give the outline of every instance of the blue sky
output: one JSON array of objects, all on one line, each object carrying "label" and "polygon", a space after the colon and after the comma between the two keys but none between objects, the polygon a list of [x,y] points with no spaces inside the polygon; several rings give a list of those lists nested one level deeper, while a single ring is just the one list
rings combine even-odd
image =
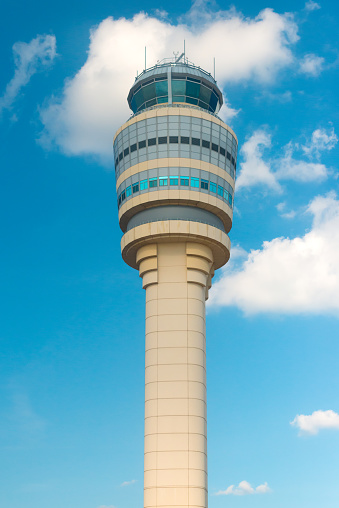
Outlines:
[{"label": "blue sky", "polygon": [[115,131],[129,116],[126,96],[137,71],[142,69],[146,44],[149,66],[181,49],[184,38],[189,59],[211,72],[216,57],[216,78],[225,95],[225,106],[219,115],[233,127],[239,139],[238,175],[230,263],[216,275],[208,307],[207,334],[208,394],[209,507],[337,508],[339,501],[339,347],[338,334],[339,302],[338,91],[338,7],[330,1],[209,3],[201,2],[142,3],[117,4],[107,1],[48,4],[38,1],[30,5],[3,1],[0,43],[2,69],[0,81],[1,274],[0,465],[0,506],[8,508],[126,508],[143,505],[144,296],[138,275],[121,260],[111,140]]}]

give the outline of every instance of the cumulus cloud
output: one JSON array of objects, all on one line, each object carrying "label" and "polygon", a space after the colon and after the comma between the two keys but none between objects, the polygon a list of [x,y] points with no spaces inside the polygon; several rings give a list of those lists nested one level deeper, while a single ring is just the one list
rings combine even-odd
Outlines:
[{"label": "cumulus cloud", "polygon": [[317,76],[322,72],[325,59],[316,55],[312,54],[306,54],[300,64],[300,72],[310,76],[316,77]]},{"label": "cumulus cloud", "polygon": [[335,429],[339,430],[339,414],[331,410],[321,411],[323,410],[314,411],[311,415],[297,415],[294,419],[290,424],[298,428],[301,434],[309,434],[316,435],[320,430],[327,429]]},{"label": "cumulus cloud", "polygon": [[225,490],[218,491],[215,495],[219,496],[222,495],[233,495],[240,496],[258,494],[264,494],[272,491],[271,490],[266,481],[264,484],[260,485],[255,488],[251,486],[251,484],[246,481],[241,481],[238,486],[231,485]]},{"label": "cumulus cloud", "polygon": [[282,237],[264,242],[261,249],[253,250],[240,256],[238,251],[230,267],[225,267],[220,280],[212,287],[209,306],[236,306],[247,314],[263,313],[296,314],[305,313],[339,315],[339,201],[333,191],[324,196],[318,196],[311,201],[305,211],[313,216],[312,229],[301,237],[290,238]]},{"label": "cumulus cloud", "polygon": [[[330,150],[335,147],[338,139],[333,129],[327,131],[324,129],[318,129],[313,132],[310,140],[300,147],[298,143],[290,142],[284,147],[282,156],[271,158],[265,153],[272,147],[272,142],[271,135],[263,129],[257,129],[243,145],[240,151],[241,161],[239,168],[239,172],[236,183],[237,190],[247,187],[251,187],[259,185],[264,186],[278,192],[282,190],[279,182],[283,180],[292,180],[301,182],[320,181],[326,179],[330,170],[323,164],[319,162],[321,151]],[[306,156],[306,160],[300,157]]]},{"label": "cumulus cloud", "polygon": [[[273,79],[278,70],[293,63],[292,47],[298,39],[297,28],[292,16],[288,14],[281,15],[270,9],[263,10],[254,19],[246,18],[234,10],[214,12],[208,11],[205,2],[195,4],[189,15],[177,23],[140,13],[129,19],[107,18],[91,31],[87,61],[74,77],[66,81],[62,95],[51,99],[41,110],[41,118],[44,128],[41,137],[41,143],[59,146],[63,152],[70,155],[93,155],[110,161],[112,157],[112,138],[115,131],[130,115],[126,99],[127,92],[133,83],[137,70],[141,71],[144,59],[144,47],[147,46],[147,64],[152,65],[162,58],[170,56],[174,50],[180,50],[186,39],[186,53],[193,62],[211,72],[213,68],[212,54],[216,58],[218,83],[221,87],[230,82],[253,79],[260,81],[268,81]],[[228,104],[223,114],[229,117],[236,113]]]},{"label": "cumulus cloud", "polygon": [[286,211],[286,203],[284,202],[280,202],[282,203],[278,203],[278,204],[276,207],[281,217],[285,218],[286,219],[293,219],[296,215],[296,211],[292,210],[288,211]]},{"label": "cumulus cloud", "polygon": [[314,0],[310,0],[306,2],[305,6],[305,10],[308,11],[312,11],[319,10],[321,7],[318,3],[313,1]]},{"label": "cumulus cloud", "polygon": [[32,76],[39,71],[52,63],[56,55],[56,39],[54,35],[39,35],[28,43],[22,42],[16,42],[13,46],[13,54],[15,66],[15,70],[14,75],[7,85],[3,94],[0,98],[0,115],[4,109],[9,109],[17,97],[23,87],[28,84]]}]

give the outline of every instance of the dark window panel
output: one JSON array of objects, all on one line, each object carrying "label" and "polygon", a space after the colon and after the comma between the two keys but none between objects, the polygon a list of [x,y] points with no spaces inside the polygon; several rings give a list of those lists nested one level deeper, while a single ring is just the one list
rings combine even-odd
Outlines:
[{"label": "dark window panel", "polygon": [[166,137],[159,137],[158,140],[158,144],[166,144],[168,141],[167,135]]},{"label": "dark window panel", "polygon": [[210,148],[210,142],[205,140],[202,140],[202,146],[205,148]]},{"label": "dark window panel", "polygon": [[152,146],[156,145],[156,138],[152,138],[148,139],[148,146]]},{"label": "dark window panel", "polygon": [[132,189],[133,189],[133,193],[138,192],[139,190],[139,183],[135,183],[137,184],[133,184]]},{"label": "dark window panel", "polygon": [[218,145],[217,145],[213,143],[212,144],[212,150],[216,152],[218,152]]},{"label": "dark window panel", "polygon": [[181,143],[184,144],[189,144],[189,137],[181,136]]},{"label": "dark window panel", "polygon": [[121,152],[119,155],[119,161],[121,161],[123,157],[123,153]]},{"label": "dark window panel", "polygon": [[192,136],[191,140],[192,138],[192,145],[199,146],[200,146],[200,139],[198,138],[193,138]]},{"label": "dark window panel", "polygon": [[178,136],[170,136],[169,139],[169,143],[178,143]]},{"label": "dark window panel", "polygon": [[132,145],[131,145],[130,149],[131,153],[137,150],[137,144],[136,143]]},{"label": "dark window panel", "polygon": [[225,156],[226,151],[225,150],[224,148],[220,147],[220,154],[224,156]]},{"label": "dark window panel", "polygon": [[139,147],[139,149],[145,148],[146,146],[146,141],[144,140],[142,141],[141,141],[138,143]]},{"label": "dark window panel", "polygon": [[127,156],[129,153],[129,147],[125,149],[124,152],[124,156]]},{"label": "dark window panel", "polygon": [[231,160],[231,155],[227,150],[227,159],[230,160]]},{"label": "dark window panel", "polygon": [[117,166],[119,161],[118,156],[115,161],[115,165]]}]

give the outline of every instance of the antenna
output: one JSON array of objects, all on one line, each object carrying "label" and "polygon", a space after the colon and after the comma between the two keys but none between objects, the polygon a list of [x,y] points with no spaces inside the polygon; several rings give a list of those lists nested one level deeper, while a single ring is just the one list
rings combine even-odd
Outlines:
[{"label": "antenna", "polygon": [[146,45],[145,47],[145,72],[146,70]]},{"label": "antenna", "polygon": [[214,58],[214,77],[213,75],[215,81],[215,56]]},{"label": "antenna", "polygon": [[185,48],[185,39],[184,41],[184,63],[186,59]]}]

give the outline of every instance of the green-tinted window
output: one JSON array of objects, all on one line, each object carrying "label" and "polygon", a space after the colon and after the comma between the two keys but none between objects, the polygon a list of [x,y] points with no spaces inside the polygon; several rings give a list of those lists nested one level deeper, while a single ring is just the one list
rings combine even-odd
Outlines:
[{"label": "green-tinted window", "polygon": [[126,195],[128,198],[131,194],[132,193],[131,186],[130,186],[126,188]]},{"label": "green-tinted window", "polygon": [[167,103],[168,101],[168,96],[166,95],[167,96],[159,97],[157,100],[158,103]]},{"label": "green-tinted window", "polygon": [[140,183],[140,190],[144,190],[148,188],[148,181],[146,180],[142,180]]},{"label": "green-tinted window", "polygon": [[172,80],[172,92],[173,96],[176,95],[186,95],[186,81],[182,80]]},{"label": "green-tinted window", "polygon": [[134,96],[134,100],[136,105],[136,108],[139,109],[144,102],[143,91],[141,88]]},{"label": "green-tinted window", "polygon": [[170,185],[178,185],[178,177],[170,177]]},{"label": "green-tinted window", "polygon": [[158,97],[168,95],[168,81],[166,80],[162,81],[160,81],[155,83],[156,91],[156,96]]},{"label": "green-tinted window", "polygon": [[199,98],[208,105],[210,102],[211,95],[212,91],[213,90],[209,89],[202,84],[200,88],[200,91]]},{"label": "green-tinted window", "polygon": [[209,104],[212,109],[215,110],[217,105],[218,100],[217,96],[213,93],[212,92],[210,102]]},{"label": "green-tinted window", "polygon": [[175,102],[186,102],[185,97],[186,96],[183,96],[173,95],[172,101]]},{"label": "green-tinted window", "polygon": [[154,98],[156,94],[156,86],[154,82],[150,84],[143,87],[142,88],[144,99],[146,101],[147,101]]},{"label": "green-tinted window", "polygon": [[157,187],[157,178],[152,178],[149,180],[149,184],[150,188]]},{"label": "green-tinted window", "polygon": [[212,182],[210,182],[210,190],[211,192],[216,193],[216,184]]},{"label": "green-tinted window", "polygon": [[198,99],[191,97],[187,96],[186,99],[186,101],[187,103],[197,105],[198,103]]},{"label": "green-tinted window", "polygon": [[199,98],[200,88],[200,84],[187,81],[186,86],[186,95],[190,97]]},{"label": "green-tinted window", "polygon": [[187,177],[181,177],[180,180],[180,185],[185,186],[189,186],[189,178]]},{"label": "green-tinted window", "polygon": [[159,185],[162,186],[167,186],[168,184],[168,178],[166,177],[159,177]]},{"label": "green-tinted window", "polygon": [[194,187],[199,188],[199,178],[193,178],[192,176],[191,181],[191,187]]}]

